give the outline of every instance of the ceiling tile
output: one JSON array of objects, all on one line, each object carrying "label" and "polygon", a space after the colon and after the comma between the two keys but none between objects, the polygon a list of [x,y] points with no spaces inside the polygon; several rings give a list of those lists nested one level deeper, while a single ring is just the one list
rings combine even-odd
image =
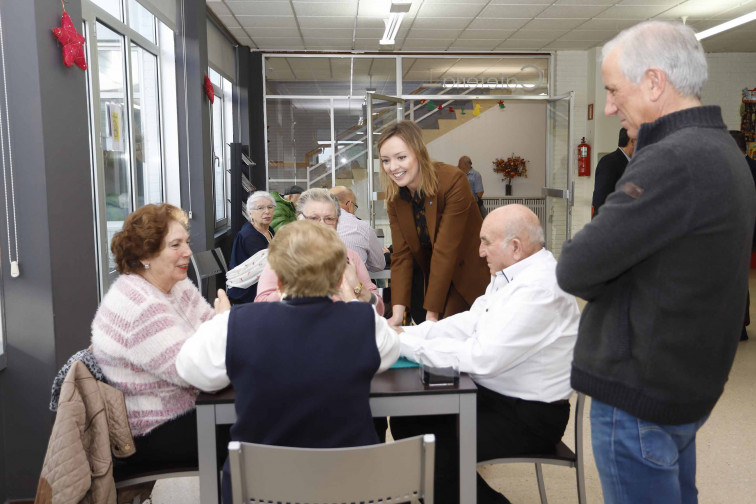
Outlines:
[{"label": "ceiling tile", "polygon": [[364,39],[356,39],[355,42],[355,47],[354,45],[355,50],[368,50],[373,51],[379,49],[379,39],[375,38],[366,38]]},{"label": "ceiling tile", "polygon": [[294,9],[297,16],[348,16],[355,17],[357,6],[356,2],[329,2],[331,3],[307,1],[308,2],[294,2]]},{"label": "ceiling tile", "polygon": [[296,49],[303,50],[304,46],[300,39],[287,37],[285,38],[254,38],[255,43],[256,42],[260,49],[272,50],[283,49]]},{"label": "ceiling tile", "polygon": [[[618,0],[557,0],[554,5],[561,6],[569,5],[586,6],[610,6],[616,4]],[[636,1],[647,2],[645,3],[654,2],[659,4],[664,1],[677,3],[682,0],[634,0]]]},{"label": "ceiling tile", "polygon": [[489,2],[489,0],[424,0],[423,4],[458,4],[463,3],[471,5],[478,4],[485,4]]},{"label": "ceiling tile", "polygon": [[495,18],[485,18],[487,19],[477,18],[470,25],[467,29],[482,29],[486,30],[491,29],[495,30],[500,29],[519,29],[531,20],[531,18],[513,18],[509,19]]},{"label": "ceiling tile", "polygon": [[462,30],[444,30],[422,29],[417,29],[413,27],[408,34],[408,39],[429,39],[444,40],[448,41],[456,39],[462,32]]},{"label": "ceiling tile", "polygon": [[515,32],[515,30],[471,30],[469,29],[464,31],[459,36],[460,39],[481,39],[500,40],[504,40]]},{"label": "ceiling tile", "polygon": [[624,19],[643,20],[651,18],[660,14],[665,11],[669,10],[669,6],[614,6],[607,9],[596,17],[600,18],[615,19]]},{"label": "ceiling tile", "polygon": [[543,12],[549,6],[546,4],[538,4],[536,5],[489,5],[479,16],[479,18],[531,18],[536,16]]},{"label": "ceiling tile", "polygon": [[545,49],[558,50],[587,50],[598,45],[594,42],[584,41],[555,41],[548,44],[544,47]]},{"label": "ceiling tile", "polygon": [[[651,5],[666,5],[671,7],[680,4],[682,0],[621,0],[615,3],[620,6],[628,6]],[[707,0],[707,1],[711,2],[711,0]]]},{"label": "ceiling tile", "polygon": [[465,18],[469,20],[477,14],[481,9],[482,5],[471,5],[462,3],[448,4],[433,4],[423,3],[417,14],[423,18],[448,17],[454,17]]},{"label": "ceiling tile", "polygon": [[351,39],[347,41],[340,39],[309,39],[305,38],[305,47],[308,49],[315,49],[319,50],[323,49],[336,50],[351,50],[352,43]]},{"label": "ceiling tile", "polygon": [[364,17],[361,12],[358,17],[357,24],[358,30],[365,28],[380,29],[381,31],[385,30],[385,24],[383,19],[371,18]]},{"label": "ceiling tile", "polygon": [[216,16],[226,16],[231,15],[231,11],[227,8],[225,4],[219,1],[213,1],[207,0],[207,4],[211,9]]},{"label": "ceiling tile", "polygon": [[544,10],[538,17],[545,18],[591,18],[596,16],[610,8],[606,6],[580,6],[576,5],[572,6],[564,5],[555,5]]},{"label": "ceiling tile", "polygon": [[297,27],[293,17],[263,16],[241,15],[236,17],[243,27],[256,27],[279,28],[277,27],[286,28],[295,28]]},{"label": "ceiling tile", "polygon": [[225,27],[230,29],[233,28],[238,28],[241,26],[240,25],[235,17],[231,15],[227,16],[219,16],[219,19]]},{"label": "ceiling tile", "polygon": [[440,41],[436,39],[407,39],[401,46],[401,50],[445,50],[449,43],[440,43]]},{"label": "ceiling tile", "polygon": [[534,19],[524,26],[523,29],[544,30],[570,30],[584,23],[587,19],[583,18],[545,18],[539,17]]},{"label": "ceiling tile", "polygon": [[301,27],[302,35],[306,38],[315,38],[320,37],[325,38],[342,39],[347,38],[351,41],[353,34],[354,34],[353,29],[341,28],[334,28],[318,29]]},{"label": "ceiling tile", "polygon": [[516,40],[508,39],[494,49],[497,50],[527,50],[531,51],[540,50],[544,45],[548,44],[552,40]]},{"label": "ceiling tile", "polygon": [[571,30],[558,39],[561,40],[569,40],[592,41],[598,41],[603,42],[609,40],[617,35],[618,31],[606,30]]},{"label": "ceiling tile", "polygon": [[565,30],[531,30],[521,29],[513,34],[511,38],[522,40],[554,40],[568,32]]},{"label": "ceiling tile", "polygon": [[494,47],[498,45],[499,41],[487,39],[479,40],[472,39],[464,40],[460,39],[453,42],[452,47],[451,45],[450,50],[469,50],[476,49],[490,51],[494,49]]},{"label": "ceiling tile", "polygon": [[299,38],[300,36],[299,30],[295,28],[282,28],[260,27],[252,27],[246,29],[252,37],[270,38],[291,37]]},{"label": "ceiling tile", "polygon": [[612,30],[618,32],[633,25],[637,24],[637,21],[631,20],[605,19],[597,19],[590,19],[580,26],[580,29],[599,30]]},{"label": "ceiling tile", "polygon": [[469,24],[470,20],[456,17],[450,17],[446,18],[416,18],[412,24],[413,29],[417,28],[426,29],[463,29]]},{"label": "ceiling tile", "polygon": [[354,25],[354,17],[344,17],[322,16],[304,17],[306,16],[298,16],[297,18],[301,28],[336,28],[353,29]]},{"label": "ceiling tile", "polygon": [[756,2],[753,0],[749,1],[740,6],[725,10],[718,14],[710,17],[713,19],[719,19],[723,21],[730,20],[749,13],[756,10]]},{"label": "ceiling tile", "polygon": [[272,16],[289,16],[293,13],[289,4],[284,2],[267,1],[251,2],[238,2],[226,2],[229,8],[234,14],[241,15]]}]

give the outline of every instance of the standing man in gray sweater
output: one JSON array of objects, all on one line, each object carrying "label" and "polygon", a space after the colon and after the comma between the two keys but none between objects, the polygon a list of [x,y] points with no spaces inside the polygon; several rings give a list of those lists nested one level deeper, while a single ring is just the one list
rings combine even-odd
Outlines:
[{"label": "standing man in gray sweater", "polygon": [[611,198],[602,206],[600,214],[563,247],[556,271],[561,289],[588,300],[581,319],[571,374],[572,388],[592,396],[591,421],[593,447],[606,503],[697,503],[695,436],[720,397],[734,358],[742,325],[756,200],[750,174],[723,121],[719,107],[701,105],[700,96],[707,77],[706,56],[692,29],[678,23],[651,21],[628,28],[603,47],[602,75],[607,92],[606,115],[617,115],[630,136],[637,139],[635,153]]}]

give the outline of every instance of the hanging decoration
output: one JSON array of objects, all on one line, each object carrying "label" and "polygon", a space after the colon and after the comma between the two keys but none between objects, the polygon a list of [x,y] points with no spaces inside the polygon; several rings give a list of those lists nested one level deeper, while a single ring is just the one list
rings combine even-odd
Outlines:
[{"label": "hanging decoration", "polygon": [[481,112],[481,106],[480,104],[476,104],[473,109],[473,116],[480,116]]},{"label": "hanging decoration", "polygon": [[461,110],[461,115],[466,115],[466,113],[464,107],[462,107]]},{"label": "hanging decoration", "polygon": [[498,103],[500,109],[502,109],[506,108],[506,106],[503,101],[504,100],[499,100]]},{"label": "hanging decoration", "polygon": [[85,37],[77,32],[71,19],[66,11],[62,0],[63,13],[61,19],[61,27],[51,29],[54,35],[62,46],[62,54],[64,63],[67,67],[71,67],[74,63],[82,70],[86,70],[87,66],[84,49]]},{"label": "hanging decoration", "polygon": [[433,100],[431,100],[427,102],[426,107],[427,110],[430,111],[434,110],[436,107],[435,102],[434,104]]},{"label": "hanging decoration", "polygon": [[205,93],[207,96],[211,104],[215,103],[214,102],[214,90],[213,85],[209,77],[209,76],[206,75],[204,79],[204,87]]},{"label": "hanging decoration", "polygon": [[441,111],[443,110],[443,105],[438,105],[438,110]]},{"label": "hanging decoration", "polygon": [[426,100],[422,99],[421,101],[420,99],[420,104],[425,104]]},{"label": "hanging decoration", "polygon": [[450,113],[454,113],[455,111],[453,107],[451,106],[449,106],[448,110]]}]

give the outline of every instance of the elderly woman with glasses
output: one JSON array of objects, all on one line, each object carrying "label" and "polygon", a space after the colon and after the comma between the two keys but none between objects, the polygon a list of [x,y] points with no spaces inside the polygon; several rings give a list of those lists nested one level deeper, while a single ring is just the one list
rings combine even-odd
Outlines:
[{"label": "elderly woman with glasses", "polygon": [[[336,230],[340,212],[339,201],[326,189],[311,189],[304,192],[297,201],[297,219],[318,222]],[[347,248],[347,264],[345,272],[345,281],[349,282],[352,287],[357,300],[372,303],[381,316],[384,312],[384,305],[377,288],[370,279],[369,274],[363,262],[355,251]],[[255,301],[278,301],[282,298],[278,285],[278,278],[270,266],[266,266],[259,280]]]},{"label": "elderly woman with glasses", "polygon": [[[249,196],[246,207],[249,217],[249,222],[245,223],[235,238],[229,265],[231,270],[261,250],[266,249],[274,235],[274,231],[270,224],[273,218],[275,203],[272,195],[264,191],[256,191]],[[235,287],[228,289],[228,297],[236,303],[243,303],[252,302],[257,294],[258,284],[254,284],[246,288],[239,288]]]}]

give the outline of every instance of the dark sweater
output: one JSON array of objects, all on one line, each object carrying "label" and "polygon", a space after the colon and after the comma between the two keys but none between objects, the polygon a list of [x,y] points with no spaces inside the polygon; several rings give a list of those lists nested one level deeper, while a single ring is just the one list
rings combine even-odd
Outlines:
[{"label": "dark sweater", "polygon": [[[255,228],[250,222],[246,222],[239,231],[234,239],[230,261],[230,269],[234,268],[248,259],[261,250],[267,249],[269,243],[267,238]],[[240,288],[234,287],[227,290],[228,297],[238,303],[249,303],[254,301],[257,293],[257,285],[256,283],[246,288]],[[274,236],[274,231],[270,227],[270,234]]]},{"label": "dark sweater", "polygon": [[563,247],[557,269],[558,282],[564,290],[589,301],[583,312],[574,357],[571,382],[575,389],[640,418],[662,424],[681,424],[697,421],[709,413],[720,396],[733,361],[742,326],[753,223],[756,216],[756,197],[746,164],[722,121],[720,108],[707,105],[673,113],[640,127],[635,153],[616,189],[607,199],[600,214]]}]

